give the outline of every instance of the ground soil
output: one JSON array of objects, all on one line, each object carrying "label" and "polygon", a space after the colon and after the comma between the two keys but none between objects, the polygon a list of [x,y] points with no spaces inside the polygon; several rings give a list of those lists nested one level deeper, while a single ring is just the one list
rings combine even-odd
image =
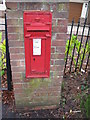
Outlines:
[{"label": "ground soil", "polygon": [[[2,99],[3,105],[2,103],[3,107],[2,105],[3,111],[3,118],[64,118],[62,119],[67,118],[67,119],[70,118],[86,118],[86,112],[83,107],[82,110],[80,104],[81,104],[81,100],[83,99],[85,95],[88,95],[89,86],[88,85],[88,81],[89,81],[87,77],[87,73],[77,73],[79,74],[71,73],[72,74],[67,73],[67,74],[63,80],[62,85],[62,90],[61,94],[60,107],[56,109],[48,110],[33,110],[27,111],[27,110],[23,112],[24,111],[20,111],[18,112],[15,107],[15,102],[14,95],[13,91],[3,90],[2,93]],[[7,87],[6,82],[6,74],[3,79],[1,80],[3,80],[2,84]]]}]

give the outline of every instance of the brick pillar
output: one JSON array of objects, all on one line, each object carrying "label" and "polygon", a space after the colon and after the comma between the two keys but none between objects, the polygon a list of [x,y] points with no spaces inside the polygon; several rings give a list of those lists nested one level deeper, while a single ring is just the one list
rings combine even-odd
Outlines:
[{"label": "brick pillar", "polygon": [[[61,85],[62,80],[63,76],[64,62],[64,58],[65,46],[67,37],[66,32],[67,34],[68,10],[68,4],[66,3],[7,3],[7,7],[11,9],[7,10],[8,24],[8,30],[9,44],[11,63],[12,75],[14,90],[16,106],[18,108],[23,108],[27,106],[28,107],[32,108],[40,106],[44,107],[47,106],[59,106],[60,101]],[[52,31],[51,50],[50,70],[50,78],[40,78],[34,79],[36,78],[30,79],[32,78],[26,79],[25,76],[25,63],[24,44],[24,34],[23,29],[24,31],[23,24],[23,11],[26,10],[45,10],[52,11],[53,18],[52,19]]]}]

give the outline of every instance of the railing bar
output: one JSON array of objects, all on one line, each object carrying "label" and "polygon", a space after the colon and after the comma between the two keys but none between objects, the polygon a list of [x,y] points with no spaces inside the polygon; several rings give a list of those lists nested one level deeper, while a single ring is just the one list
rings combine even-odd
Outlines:
[{"label": "railing bar", "polygon": [[90,52],[89,52],[86,65],[85,69],[85,73],[89,62]]},{"label": "railing bar", "polygon": [[84,34],[85,25],[86,25],[87,18],[85,18],[84,27],[83,25],[83,30],[80,43],[78,54],[78,55],[75,68],[75,71],[76,73],[78,62],[80,54],[81,47]]},{"label": "railing bar", "polygon": [[82,66],[85,54],[87,44],[89,36],[90,28],[90,27],[89,25],[88,33],[85,45],[83,55],[81,62],[80,68],[79,71],[81,71]]},{"label": "railing bar", "polygon": [[0,24],[1,25],[6,25],[4,24]]},{"label": "railing bar", "polygon": [[[76,43],[75,41],[74,46],[72,56],[71,60],[69,74],[71,71],[72,64],[73,62],[74,54]],[[80,20],[79,18],[78,23],[76,35],[76,39],[75,40],[77,39],[78,32],[80,24]]]},{"label": "railing bar", "polygon": [[6,45],[6,58],[7,72],[7,78],[8,90],[11,90],[11,72],[10,59],[9,51],[8,44],[8,39],[7,26],[7,17],[5,12],[5,31]]},{"label": "railing bar", "polygon": [[65,73],[67,63],[68,55],[70,44],[72,33],[74,23],[74,19],[73,18],[72,23],[71,30],[69,42],[67,53],[66,58],[64,70],[64,75]]}]

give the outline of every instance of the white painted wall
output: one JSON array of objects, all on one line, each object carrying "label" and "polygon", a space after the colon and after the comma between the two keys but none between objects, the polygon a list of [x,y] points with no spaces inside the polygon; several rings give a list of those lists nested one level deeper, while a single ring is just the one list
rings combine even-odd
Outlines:
[{"label": "white painted wall", "polygon": [[[5,19],[4,18],[0,18],[0,24],[5,24]],[[0,25],[0,31],[5,30],[5,26],[4,25]]]},{"label": "white painted wall", "polygon": [[88,0],[69,0],[69,2],[81,3],[84,3],[90,1]]},{"label": "white painted wall", "polygon": [[[77,28],[77,26],[73,26],[72,34],[76,34]],[[82,35],[83,27],[80,26],[79,28],[78,35]],[[67,34],[70,34],[71,30],[71,25],[68,25],[67,28]],[[88,32],[88,29],[90,28],[86,27],[85,26],[84,35],[85,36],[87,36]]]}]

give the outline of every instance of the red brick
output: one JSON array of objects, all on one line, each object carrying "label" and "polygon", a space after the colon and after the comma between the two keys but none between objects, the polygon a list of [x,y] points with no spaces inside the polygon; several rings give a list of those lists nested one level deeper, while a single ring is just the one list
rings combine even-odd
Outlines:
[{"label": "red brick", "polygon": [[34,94],[35,98],[38,97],[42,96],[46,96],[47,94],[47,92],[45,91],[39,91]]},{"label": "red brick", "polygon": [[63,70],[63,66],[59,64],[60,65],[51,66],[50,69],[52,71],[62,71]]},{"label": "red brick", "polygon": [[23,92],[23,90],[21,89],[14,89],[14,92],[20,94],[24,93]]},{"label": "red brick", "polygon": [[18,79],[14,79],[13,77],[12,81],[13,79],[13,83],[16,83],[14,84],[19,83],[21,82],[21,80],[17,78]]},{"label": "red brick", "polygon": [[60,46],[62,47],[56,47],[56,52],[59,53],[65,53],[65,47],[63,46],[64,47]]},{"label": "red brick", "polygon": [[60,85],[57,86],[53,87],[55,86],[51,87],[48,87],[48,91],[60,91]]},{"label": "red brick", "polygon": [[15,26],[19,25],[18,19],[12,19],[14,18],[10,19],[7,19],[7,25],[10,26],[8,25],[13,26],[17,25]]},{"label": "red brick", "polygon": [[17,3],[8,3],[6,2],[7,9],[8,8],[12,10],[16,10],[17,8]]},{"label": "red brick", "polygon": [[64,65],[64,60],[55,60],[55,65]]},{"label": "red brick", "polygon": [[[59,78],[54,79],[53,84],[57,86],[58,86],[58,82],[60,85],[62,83],[62,79],[63,71],[59,71],[61,74],[61,77]],[[58,71],[57,71],[57,72],[58,72]]]},{"label": "red brick", "polygon": [[63,54],[51,54],[51,59],[63,59],[65,55]]},{"label": "red brick", "polygon": [[20,61],[11,61],[11,66],[20,66]]},{"label": "red brick", "polygon": [[24,59],[25,58],[24,54],[11,54],[10,57],[12,60],[17,60]]},{"label": "red brick", "polygon": [[[30,2],[26,4],[26,10],[41,10],[41,6],[40,2],[34,3],[36,2]],[[47,3],[46,6],[49,11],[50,8],[48,7],[50,7]]]},{"label": "red brick", "polygon": [[8,18],[12,18],[13,16],[13,20],[15,18],[23,18],[23,11],[7,11],[7,16]]},{"label": "red brick", "polygon": [[13,26],[15,27],[10,26],[10,28],[8,25],[8,33],[23,33],[23,28],[18,26]]},{"label": "red brick", "polygon": [[51,49],[51,53],[55,53],[55,47],[52,47]]},{"label": "red brick", "polygon": [[[23,83],[23,88],[25,89],[29,87],[30,85],[25,83],[24,85]],[[32,86],[31,85],[31,87],[32,87]]]},{"label": "red brick", "polygon": [[19,34],[15,34],[17,33],[13,34],[8,34],[8,39],[11,40],[17,40],[15,41],[19,40]]},{"label": "red brick", "polygon": [[55,26],[56,26],[56,19],[52,19],[52,25]]},{"label": "red brick", "polygon": [[52,46],[65,46],[66,42],[61,40],[59,41],[60,40],[56,41],[58,40],[54,41],[56,40],[52,41]]},{"label": "red brick", "polygon": [[67,26],[68,22],[67,19],[58,19],[57,25],[62,26]]},{"label": "red brick", "polygon": [[[63,76],[63,71],[58,71],[56,72],[57,71],[53,72],[53,75],[56,76]],[[55,82],[59,82],[57,81],[59,80],[55,81]]]},{"label": "red brick", "polygon": [[63,27],[59,26],[53,26],[52,31],[56,33],[66,33],[67,31],[67,27],[61,26]]},{"label": "red brick", "polygon": [[15,67],[11,66],[12,72],[24,72],[25,70],[25,68],[23,67]]},{"label": "red brick", "polygon": [[24,48],[10,48],[10,53],[24,53]]},{"label": "red brick", "polygon": [[23,41],[11,41],[10,39],[9,43],[9,47],[17,47],[15,46],[20,47],[24,46],[24,45]]},{"label": "red brick", "polygon": [[59,33],[58,35],[57,33],[56,39],[64,39],[66,42],[66,39],[68,39],[67,35],[64,33]]},{"label": "red brick", "polygon": [[67,12],[61,11],[63,12],[56,12],[56,11],[53,13],[53,17],[56,18],[68,18],[68,12],[66,11]]},{"label": "red brick", "polygon": [[16,89],[22,89],[22,85],[23,86],[21,83],[15,84],[14,82],[13,87]]},{"label": "red brick", "polygon": [[21,73],[17,73],[13,72],[12,75],[13,79],[20,78],[21,78]]},{"label": "red brick", "polygon": [[56,96],[60,95],[60,92],[56,91],[51,92],[53,91],[49,91],[47,92],[48,96]]},{"label": "red brick", "polygon": [[25,62],[24,61],[20,61],[20,65],[23,66],[25,65]]}]

